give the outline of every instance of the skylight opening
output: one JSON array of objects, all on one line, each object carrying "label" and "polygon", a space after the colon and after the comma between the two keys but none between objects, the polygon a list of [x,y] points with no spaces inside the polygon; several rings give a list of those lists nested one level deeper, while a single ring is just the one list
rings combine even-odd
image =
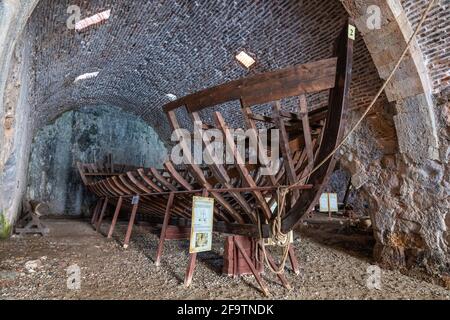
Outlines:
[{"label": "skylight opening", "polygon": [[99,23],[110,18],[111,11],[110,9],[96,14],[92,16],[79,21],[75,24],[75,28],[78,32],[92,25],[94,25]]},{"label": "skylight opening", "polygon": [[237,54],[235,58],[245,67],[248,69],[254,65],[256,61],[249,55],[246,52],[242,51],[238,54]]},{"label": "skylight opening", "polygon": [[86,73],[79,76],[74,80],[74,83],[76,83],[82,80],[85,80],[94,78],[98,76],[99,72],[93,72],[91,73]]}]

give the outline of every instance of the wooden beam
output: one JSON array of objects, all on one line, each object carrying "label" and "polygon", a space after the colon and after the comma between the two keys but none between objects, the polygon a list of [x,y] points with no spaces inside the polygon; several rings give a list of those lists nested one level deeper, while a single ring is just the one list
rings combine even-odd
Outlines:
[{"label": "wooden beam", "polygon": [[98,232],[100,229],[101,223],[103,219],[105,212],[107,208],[109,198],[108,200],[107,196],[104,200],[104,203],[102,208],[101,213],[96,223],[95,230]]},{"label": "wooden beam", "polygon": [[[353,40],[348,37],[349,24],[354,27],[354,20],[350,19],[336,41],[334,55],[338,57],[337,60],[335,85],[330,91],[329,109],[325,126],[322,132],[324,139],[319,142],[320,146],[315,162],[320,163],[332,152],[342,139],[344,133],[345,113],[348,107],[351,81],[351,77],[353,61]],[[308,182],[315,187],[304,191],[291,210],[283,217],[282,228],[282,232],[288,232],[297,226],[300,222],[303,215],[310,212],[317,203],[326,184],[335,167],[336,161],[334,156],[322,165],[309,177]]]},{"label": "wooden beam", "polygon": [[316,92],[333,88],[336,74],[336,58],[332,58],[265,73],[230,82],[198,92],[172,102],[164,106],[164,111],[167,113],[182,106],[189,106],[187,111],[192,112],[200,111],[205,108],[231,101],[242,99],[246,105],[262,104],[278,100],[282,98],[297,96],[301,94]]},{"label": "wooden beam", "polygon": [[[274,104],[273,109],[280,135],[280,147],[281,151],[284,161],[283,161],[285,168],[288,180],[290,184],[296,184],[297,180],[294,164],[292,158],[291,152],[289,146],[289,138],[287,134],[283,119],[281,118],[280,114],[281,108],[281,104],[279,100]],[[294,200],[298,198],[299,194],[298,190],[293,190]]]},{"label": "wooden beam", "polygon": [[100,209],[102,201],[103,200],[99,199],[98,198],[97,203],[94,210],[92,214],[91,221],[91,225],[95,225],[94,224],[97,218],[98,212]]},{"label": "wooden beam", "polygon": [[119,198],[117,202],[115,211],[107,237],[108,239],[112,238],[113,233],[116,225],[121,208],[122,207],[123,199],[124,198],[120,197]]},{"label": "wooden beam", "polygon": [[237,239],[236,237],[234,242],[236,246],[239,250],[244,258],[247,264],[250,268],[254,276],[258,283],[261,287],[262,291],[266,297],[269,296],[269,291],[255,267],[245,250],[241,245],[238,238]]},{"label": "wooden beam", "polygon": [[159,239],[159,241],[155,263],[156,267],[159,268],[160,264],[161,257],[166,236],[166,232],[169,222],[171,212],[171,208],[173,203],[174,197],[174,193],[171,193],[167,202],[166,211],[165,210],[164,220],[161,231]]},{"label": "wooden beam", "polygon": [[[225,168],[223,164],[219,164],[215,161],[207,166],[211,169],[211,172],[216,178],[225,188],[230,189],[234,186],[230,183],[231,179],[228,174],[227,170]],[[250,206],[243,196],[239,192],[233,191],[229,191],[230,195],[233,197],[246,213],[249,217],[253,223],[257,223],[256,215],[254,211]],[[202,134],[202,142],[206,152],[208,153],[208,156],[212,158],[212,154],[209,152],[209,148],[207,147],[209,143],[207,135]],[[191,115],[194,122],[201,122],[201,118],[197,112],[193,112]]]},{"label": "wooden beam", "polygon": [[[241,174],[241,178],[246,182],[249,187],[253,188],[257,186],[247,169],[245,165],[245,161],[241,157],[241,155],[237,152],[235,143],[234,139],[231,135],[229,130],[223,118],[219,112],[215,112],[214,115],[216,123],[224,135],[226,142],[233,151],[233,155],[236,162],[236,166],[239,170]],[[252,191],[261,209],[264,213],[265,217],[270,220],[272,215],[271,211],[261,192],[259,191]]]},{"label": "wooden beam", "polygon": [[129,243],[131,236],[134,223],[137,211],[138,210],[139,200],[133,205],[133,207],[130,218],[124,242],[124,246],[123,246],[126,250],[129,246]]}]

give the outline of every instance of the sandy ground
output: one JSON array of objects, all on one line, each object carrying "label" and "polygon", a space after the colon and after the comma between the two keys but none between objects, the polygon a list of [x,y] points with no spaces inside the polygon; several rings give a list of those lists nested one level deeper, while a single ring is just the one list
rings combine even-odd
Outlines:
[{"label": "sandy ground", "polygon": [[[127,251],[121,247],[126,227],[122,224],[116,229],[114,240],[109,240],[95,232],[87,222],[66,220],[49,220],[48,224],[51,229],[51,235],[47,237],[34,236],[16,237],[0,242],[0,299],[237,299],[263,299],[254,278],[250,276],[234,279],[221,274],[223,237],[215,235],[215,244],[212,252],[200,254],[192,286],[186,290],[183,285],[184,274],[188,259],[188,241],[176,241],[166,242],[161,269],[156,271],[154,260],[158,238],[142,226],[135,227],[130,247]],[[366,287],[367,269],[371,262],[365,245],[351,249],[326,245],[311,238],[296,235],[295,248],[303,272],[298,277],[288,270],[287,277],[294,288],[289,292],[279,284],[275,276],[267,272],[263,277],[271,292],[270,299],[450,299],[450,292],[442,287],[402,275],[398,272],[383,270],[381,277],[381,290],[371,290]],[[67,289],[67,267],[77,264],[81,269],[81,290],[75,291]],[[31,260],[39,260],[40,267],[33,272],[28,271],[24,264]],[[101,231],[106,232],[109,225],[105,223]]]}]

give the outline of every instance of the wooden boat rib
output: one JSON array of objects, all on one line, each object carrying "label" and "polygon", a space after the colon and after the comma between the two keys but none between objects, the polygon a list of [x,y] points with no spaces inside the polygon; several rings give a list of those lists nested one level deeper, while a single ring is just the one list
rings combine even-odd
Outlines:
[{"label": "wooden boat rib", "polygon": [[[166,162],[163,169],[149,168],[137,168],[121,165],[77,164],[86,187],[98,197],[109,201],[120,197],[122,209],[133,209],[132,196],[140,195],[140,200],[137,212],[147,215],[152,222],[162,223],[170,193],[175,193],[171,211],[170,225],[189,226],[192,204],[192,196],[206,190],[215,200],[215,230],[220,232],[255,237],[262,236],[267,237],[270,233],[269,225],[274,217],[273,208],[277,200],[276,188],[280,186],[296,184],[329,155],[342,139],[345,113],[348,103],[352,69],[353,43],[346,25],[335,44],[333,58],[326,59],[257,75],[233,81],[192,94],[167,104],[164,109],[172,130],[182,129],[176,112],[183,109],[192,122],[200,121],[205,124],[203,111],[234,101],[240,102],[240,114],[246,129],[256,129],[262,126],[279,130],[280,140],[281,166],[271,174],[262,174],[262,164],[249,164],[237,153],[233,153],[235,165],[213,163],[198,165],[191,161],[181,166],[176,166],[170,161]],[[300,182],[300,186],[290,193],[286,205],[287,209],[282,218],[282,231],[287,232],[295,228],[304,214],[312,211],[336,163],[334,156],[322,165],[308,178]],[[235,147],[235,137],[229,132],[230,125],[217,110],[213,115],[214,124],[208,123],[203,129],[216,129],[223,133],[224,141],[231,147]],[[307,95],[329,90],[329,105],[307,105]],[[283,99],[298,97],[297,111],[287,110],[282,105]],[[255,106],[272,103],[272,116],[254,112]],[[270,157],[269,151],[258,144],[260,157]],[[192,160],[193,156],[185,144],[185,158]],[[258,216],[263,220],[262,228],[258,228]],[[202,143],[207,144],[207,136]]]}]

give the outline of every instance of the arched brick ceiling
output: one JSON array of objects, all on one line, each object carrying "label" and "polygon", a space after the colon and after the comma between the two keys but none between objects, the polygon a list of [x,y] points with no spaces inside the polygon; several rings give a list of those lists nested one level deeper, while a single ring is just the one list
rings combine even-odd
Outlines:
[{"label": "arched brick ceiling", "polygon": [[[422,29],[418,36],[418,42],[423,54],[430,76],[433,86],[434,94],[450,89],[450,60],[449,56],[450,48],[450,41],[448,35],[450,30],[448,22],[450,18],[450,0],[438,0],[430,13],[431,19],[426,20]],[[402,5],[413,28],[417,26],[423,12],[427,6],[429,0],[402,0]]]},{"label": "arched brick ceiling", "polygon": [[[30,93],[30,99],[34,113],[33,122],[34,127],[39,127],[62,112],[77,106],[97,104],[108,104],[121,107],[140,116],[166,138],[168,133],[168,125],[160,107],[169,101],[165,94],[171,93],[180,97],[204,88],[247,75],[247,71],[234,60],[234,54],[243,49],[255,56],[258,64],[252,72],[261,72],[324,58],[330,57],[332,44],[345,22],[347,14],[339,1],[308,0],[276,1],[271,0],[209,1],[149,1],[133,0],[123,1],[101,0],[81,1],[41,0],[33,13],[25,30],[25,38],[33,42],[33,67],[35,84]],[[365,103],[379,84],[379,79],[362,39],[358,39],[355,51],[354,90],[353,101],[358,104]],[[67,7],[73,4],[80,5],[82,18],[86,17],[111,8],[111,18],[105,23],[77,32],[66,27]],[[100,71],[98,78],[73,83],[74,79],[81,74]],[[225,116],[233,117],[233,112],[224,112]]]}]

